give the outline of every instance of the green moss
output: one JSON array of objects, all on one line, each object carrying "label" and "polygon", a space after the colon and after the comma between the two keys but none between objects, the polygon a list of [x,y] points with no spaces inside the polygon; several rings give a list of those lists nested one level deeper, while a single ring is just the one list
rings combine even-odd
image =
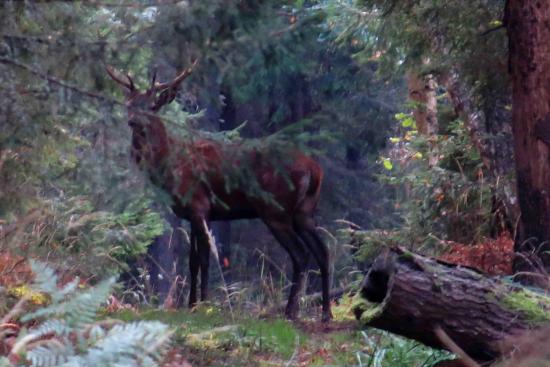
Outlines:
[{"label": "green moss", "polygon": [[544,295],[525,289],[519,289],[509,292],[505,295],[503,300],[506,306],[511,310],[520,312],[530,323],[536,324],[550,321],[550,299]]},{"label": "green moss", "polygon": [[348,294],[344,294],[342,298],[339,300],[338,304],[332,307],[333,319],[335,321],[351,321],[355,320],[355,317],[352,311],[353,311],[354,302],[354,298]]},{"label": "green moss", "polygon": [[415,256],[414,253],[411,252],[405,249],[402,249],[403,251],[401,255],[400,256],[406,259],[413,260]]},{"label": "green moss", "polygon": [[201,305],[193,311],[185,310],[170,311],[153,309],[139,311],[125,310],[109,316],[126,321],[143,320],[157,320],[175,327],[175,341],[185,349],[201,351],[203,358],[199,364],[209,365],[206,361],[208,355],[212,359],[226,358],[222,355],[232,352],[234,358],[241,359],[254,358],[260,355],[271,355],[275,358],[289,359],[295,351],[297,345],[302,345],[307,339],[307,335],[299,332],[293,324],[285,320],[280,319],[270,320],[260,320],[253,318],[236,317],[233,319],[217,307],[206,303]]},{"label": "green moss", "polygon": [[385,302],[379,303],[373,303],[368,301],[361,297],[359,293],[353,299],[352,311],[355,315],[360,314],[359,321],[366,325],[375,318],[379,316],[383,311],[385,306]]}]

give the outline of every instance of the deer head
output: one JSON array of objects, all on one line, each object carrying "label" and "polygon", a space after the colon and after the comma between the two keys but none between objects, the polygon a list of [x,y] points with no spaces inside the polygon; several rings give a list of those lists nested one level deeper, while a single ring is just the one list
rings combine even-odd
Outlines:
[{"label": "deer head", "polygon": [[189,68],[185,69],[181,72],[171,81],[164,83],[160,83],[156,82],[156,70],[153,76],[150,87],[143,92],[137,89],[131,77],[127,74],[123,76],[118,73],[110,66],[105,67],[107,72],[110,77],[124,88],[126,96],[126,106],[128,110],[128,124],[131,126],[141,124],[141,119],[138,117],[148,112],[157,112],[163,106],[170,103],[175,99],[179,85],[190,75],[197,62],[196,60]]}]

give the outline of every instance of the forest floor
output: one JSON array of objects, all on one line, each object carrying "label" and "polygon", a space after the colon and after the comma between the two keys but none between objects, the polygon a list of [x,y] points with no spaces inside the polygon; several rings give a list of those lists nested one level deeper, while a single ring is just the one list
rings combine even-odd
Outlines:
[{"label": "forest floor", "polygon": [[338,320],[325,324],[313,319],[303,319],[294,323],[275,317],[263,318],[239,312],[233,316],[225,310],[221,310],[212,305],[203,305],[194,311],[184,310],[171,311],[161,310],[124,310],[109,316],[126,321],[143,320],[157,320],[170,325],[174,331],[174,343],[164,365],[165,367],[186,366],[430,366],[440,360],[450,358],[447,354],[432,350],[412,341],[396,337],[374,329],[362,330],[355,320]]},{"label": "forest floor", "polygon": [[[186,309],[178,310],[149,309],[136,307],[106,309],[101,318],[113,318],[125,321],[144,320],[157,320],[169,325],[173,331],[173,343],[163,367],[210,366],[379,366],[383,367],[418,366],[429,367],[441,360],[449,358],[448,354],[425,347],[411,340],[400,338],[372,328],[362,329],[350,313],[348,298],[332,308],[336,319],[326,324],[310,317],[321,313],[313,306],[303,309],[300,321],[290,322],[281,318],[282,312],[252,311],[240,305],[231,311],[228,307],[220,306],[223,302],[206,303],[191,311]],[[475,267],[488,273],[502,275],[510,273],[513,250],[513,240],[504,236],[475,245],[449,244],[448,252],[440,258],[446,261]],[[0,285],[8,287],[29,282],[33,278],[24,258],[0,252]],[[63,275],[60,280],[65,283]]]}]

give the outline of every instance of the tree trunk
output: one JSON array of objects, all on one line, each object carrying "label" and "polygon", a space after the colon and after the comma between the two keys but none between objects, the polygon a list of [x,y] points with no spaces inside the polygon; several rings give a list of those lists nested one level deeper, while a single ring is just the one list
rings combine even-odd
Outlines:
[{"label": "tree trunk", "polygon": [[415,103],[413,114],[419,134],[426,136],[431,136],[437,133],[438,128],[437,111],[437,103],[435,90],[436,86],[436,83],[432,76],[428,75],[424,76],[418,75],[418,73],[414,71],[409,71],[407,76],[408,86],[408,93],[409,99]]},{"label": "tree trunk", "polygon": [[[441,262],[417,255],[400,248],[386,250],[376,258],[369,270],[355,299],[354,310],[356,317],[367,325],[386,330],[421,342],[429,346],[444,349],[452,349],[451,344],[455,344],[476,361],[491,361],[507,353],[501,348],[509,338],[517,337],[532,329],[550,321],[550,298],[503,280],[487,277],[470,269]],[[446,341],[441,335],[449,336]],[[454,342],[449,344],[448,338]]]},{"label": "tree trunk", "polygon": [[[495,217],[501,217],[499,223],[494,223],[497,228],[506,228],[513,236],[515,222],[519,215],[514,191],[505,184],[496,185],[502,178],[511,176],[511,154],[507,150],[508,139],[504,138],[502,142],[497,143],[496,135],[507,137],[507,133],[500,127],[495,127],[489,131],[483,121],[481,112],[472,106],[471,97],[460,82],[457,72],[452,70],[439,76],[439,82],[445,87],[447,94],[456,114],[463,122],[473,144],[479,153],[483,164],[484,170],[494,183],[493,202],[493,213]],[[492,139],[485,138],[488,134]],[[498,230],[493,233],[498,235]]]},{"label": "tree trunk", "polygon": [[423,76],[412,70],[408,72],[407,81],[408,79],[408,95],[410,100],[415,103],[413,114],[419,134],[425,136],[430,147],[428,160],[430,167],[437,165],[438,159],[438,155],[433,153],[435,141],[434,138],[438,131],[437,106],[436,91],[436,83],[432,75],[427,75]]},{"label": "tree trunk", "polygon": [[[523,255],[516,258],[515,271],[530,271],[539,270],[550,271],[550,40],[550,8],[546,1],[534,0],[509,0],[506,5],[506,22],[509,39],[509,63],[512,82],[512,114],[518,197],[521,214],[520,225],[516,238],[515,251]],[[534,277],[522,279],[532,283]]]}]

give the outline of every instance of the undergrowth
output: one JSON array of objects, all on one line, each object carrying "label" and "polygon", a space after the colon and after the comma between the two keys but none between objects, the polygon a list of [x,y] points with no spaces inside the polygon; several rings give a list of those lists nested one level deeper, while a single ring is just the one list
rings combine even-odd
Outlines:
[{"label": "undergrowth", "polygon": [[[81,289],[78,277],[62,286],[54,270],[43,263],[30,261],[30,265],[36,279],[8,313],[0,319],[0,350],[4,356],[0,356],[0,367],[31,366],[35,367],[64,366],[84,367],[89,366],[157,366],[161,364],[170,344],[171,332],[166,324],[156,321],[138,321],[125,323],[114,319],[97,320],[97,312],[113,291],[114,278],[109,278],[92,287]],[[37,293],[43,296],[37,298]]]},{"label": "undergrowth", "polygon": [[[174,329],[175,345],[193,366],[311,366],[315,367],[336,366],[360,366],[383,367],[406,366],[433,366],[436,362],[452,357],[447,353],[427,348],[416,342],[373,329],[366,331],[360,330],[357,325],[349,316],[333,321],[326,327],[317,321],[301,321],[295,324],[278,318],[258,319],[256,315],[237,312],[233,320],[223,309],[206,304],[192,310],[167,311],[150,309],[140,311],[124,310],[113,315],[125,321],[154,320],[171,325]],[[335,309],[344,312],[350,308],[344,305]]]}]

